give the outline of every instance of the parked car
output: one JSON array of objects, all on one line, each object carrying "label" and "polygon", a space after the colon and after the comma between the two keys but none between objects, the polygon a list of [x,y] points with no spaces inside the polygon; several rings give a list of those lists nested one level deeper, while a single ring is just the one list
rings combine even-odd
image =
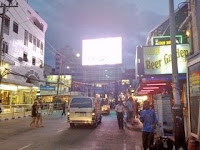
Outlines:
[{"label": "parked car", "polygon": [[95,111],[94,100],[93,98],[87,97],[74,97],[70,102],[68,108],[68,122],[70,123],[70,127],[74,127],[77,124],[90,124],[94,126],[95,127],[99,124],[97,123],[101,123],[101,114],[100,114]]}]

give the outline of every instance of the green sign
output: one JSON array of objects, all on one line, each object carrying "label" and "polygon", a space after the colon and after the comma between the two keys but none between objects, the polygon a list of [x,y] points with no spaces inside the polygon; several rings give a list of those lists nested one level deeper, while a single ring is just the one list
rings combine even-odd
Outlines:
[{"label": "green sign", "polygon": [[[152,37],[151,41],[151,45],[157,46],[166,45],[171,45],[171,43],[170,36],[155,36],[157,37]],[[176,35],[176,43],[178,44],[182,44],[182,35]]]}]

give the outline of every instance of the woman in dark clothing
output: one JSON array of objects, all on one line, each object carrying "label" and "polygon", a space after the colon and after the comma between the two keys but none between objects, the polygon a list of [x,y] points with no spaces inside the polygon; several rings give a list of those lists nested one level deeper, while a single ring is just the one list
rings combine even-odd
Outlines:
[{"label": "woman in dark clothing", "polygon": [[37,116],[37,103],[36,100],[32,106],[32,122],[30,124],[31,127],[35,127],[35,124]]}]

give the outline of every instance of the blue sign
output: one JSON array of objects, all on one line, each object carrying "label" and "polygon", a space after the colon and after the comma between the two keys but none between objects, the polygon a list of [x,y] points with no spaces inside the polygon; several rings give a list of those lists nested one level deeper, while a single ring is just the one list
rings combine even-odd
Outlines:
[{"label": "blue sign", "polygon": [[55,86],[40,86],[40,90],[51,91],[55,91]]}]

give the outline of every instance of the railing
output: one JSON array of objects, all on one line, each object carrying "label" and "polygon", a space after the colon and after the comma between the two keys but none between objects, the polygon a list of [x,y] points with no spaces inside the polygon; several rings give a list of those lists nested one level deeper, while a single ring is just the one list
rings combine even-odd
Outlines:
[{"label": "railing", "polygon": [[[24,117],[31,116],[32,104],[14,104],[12,105],[0,105],[1,109],[2,109],[2,113],[0,113],[0,119],[4,119],[9,118],[7,119],[14,118],[19,118]],[[62,103],[54,103],[53,109],[56,110],[61,110],[62,108]],[[49,113],[48,112],[48,103],[44,103],[43,106],[42,112],[45,114]]]}]

